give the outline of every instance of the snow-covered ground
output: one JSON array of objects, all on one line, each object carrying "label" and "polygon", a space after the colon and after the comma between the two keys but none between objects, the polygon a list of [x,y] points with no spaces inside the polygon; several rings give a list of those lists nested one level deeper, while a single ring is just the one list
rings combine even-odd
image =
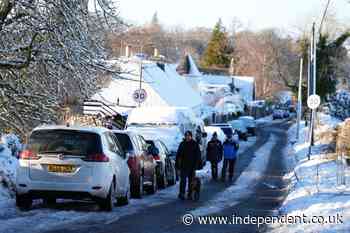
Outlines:
[{"label": "snow-covered ground", "polygon": [[[301,223],[284,225],[280,224],[272,225],[271,232],[316,232],[320,233],[329,232],[350,232],[350,168],[342,164],[340,160],[332,160],[330,156],[327,152],[329,145],[317,142],[312,149],[311,159],[308,161],[308,148],[309,144],[307,142],[308,130],[305,126],[304,122],[301,123],[301,131],[299,141],[296,141],[296,124],[288,132],[290,145],[285,156],[289,159],[289,164],[295,168],[286,177],[292,179],[292,188],[280,210],[280,215],[297,216],[306,216],[306,221],[312,221],[312,217],[316,216],[314,220],[321,221],[318,223]],[[340,121],[326,115],[321,115],[320,120],[323,126],[317,129],[318,133],[335,127]],[[341,216],[340,219],[344,222],[337,224],[330,224],[322,220],[333,222],[333,217],[337,220],[337,214]],[[344,167],[345,181],[345,185],[341,185],[342,169]]]},{"label": "snow-covered ground", "polygon": [[[66,226],[72,229],[80,224],[107,223],[116,221],[121,217],[133,214],[150,207],[162,205],[177,200],[178,184],[176,185],[157,192],[155,195],[145,196],[141,199],[131,199],[129,205],[121,207],[116,207],[111,213],[101,212],[98,211],[98,207],[92,203],[86,202],[81,202],[65,200],[58,200],[58,204],[51,208],[45,207],[40,201],[36,201],[32,210],[27,212],[21,212],[15,208],[15,202],[14,197],[8,194],[8,190],[4,188],[0,189],[0,198],[0,233],[9,233],[22,232],[30,227],[30,233],[41,232],[50,229],[61,228]],[[197,176],[201,177],[204,186],[210,179],[211,174],[210,169],[210,164],[209,163],[201,170],[197,172]],[[240,142],[240,149],[242,151],[255,143],[255,138],[251,138],[246,142]],[[17,165],[10,165],[6,162],[5,167],[9,166],[12,167]]]}]

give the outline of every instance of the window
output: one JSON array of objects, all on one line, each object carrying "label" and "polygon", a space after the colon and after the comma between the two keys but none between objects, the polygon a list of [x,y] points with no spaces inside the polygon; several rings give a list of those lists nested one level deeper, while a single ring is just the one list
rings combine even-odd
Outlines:
[{"label": "window", "polygon": [[32,150],[36,153],[41,154],[54,154],[61,153],[70,155],[83,156],[87,156],[102,153],[102,145],[100,136],[96,133],[80,131],[72,130],[60,130],[42,130],[34,131],[29,139],[28,145],[28,149]]},{"label": "window", "polygon": [[109,151],[116,153],[117,153],[116,145],[112,138],[108,132],[107,132],[103,135],[105,135],[106,140]]},{"label": "window", "polygon": [[114,134],[117,138],[118,142],[120,143],[121,147],[124,152],[129,152],[133,151],[133,146],[129,136],[127,134],[119,133],[114,133]]},{"label": "window", "polygon": [[115,148],[116,152],[117,153],[123,156],[121,157],[124,157],[124,152],[121,145],[120,144],[116,136],[112,133],[107,133],[109,134],[111,139],[113,140],[115,144]]}]

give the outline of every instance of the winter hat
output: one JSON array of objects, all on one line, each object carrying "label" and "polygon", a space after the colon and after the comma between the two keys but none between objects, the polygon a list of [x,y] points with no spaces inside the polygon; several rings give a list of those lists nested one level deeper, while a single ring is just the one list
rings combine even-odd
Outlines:
[{"label": "winter hat", "polygon": [[212,136],[215,137],[217,137],[217,132],[214,132]]},{"label": "winter hat", "polygon": [[185,134],[186,137],[188,135],[192,137],[192,132],[190,131],[186,131]]}]

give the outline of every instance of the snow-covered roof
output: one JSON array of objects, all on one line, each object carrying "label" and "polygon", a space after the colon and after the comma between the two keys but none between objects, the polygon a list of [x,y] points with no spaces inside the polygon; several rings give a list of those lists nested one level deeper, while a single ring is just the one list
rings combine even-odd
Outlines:
[{"label": "snow-covered roof", "polygon": [[44,126],[39,126],[34,129],[33,131],[42,130],[66,130],[91,132],[91,133],[102,134],[107,131],[110,131],[106,128],[100,127],[93,127],[75,126],[69,126],[69,127],[62,125],[42,125]]},{"label": "snow-covered roof", "polygon": [[202,75],[193,59],[191,55],[187,55],[187,57],[189,65],[189,71],[188,75],[193,76],[200,76]]},{"label": "snow-covered roof", "polygon": [[202,89],[206,87],[220,87],[230,85],[232,82],[232,77],[233,77],[235,87],[239,89],[239,93],[246,102],[252,101],[253,100],[254,92],[254,80],[256,80],[252,77],[240,76],[230,76],[214,75],[204,75],[200,76],[186,76],[185,78],[190,84],[193,88],[198,90]]},{"label": "snow-covered roof", "polygon": [[[143,61],[142,82],[142,89],[145,89],[147,93],[147,98],[142,104],[143,107],[165,106],[182,107],[194,108],[199,106],[202,104],[202,100],[198,93],[193,90],[189,85],[176,71],[176,66],[171,64],[157,65],[157,63],[149,61]],[[119,79],[117,77],[111,81],[108,87],[104,88],[98,93],[93,96],[92,99],[103,101],[107,104],[115,104],[119,101],[119,106],[127,106],[134,107],[138,104],[134,101],[133,96],[134,92],[140,88],[140,60],[136,59],[120,59],[118,60],[111,61],[120,67],[122,72]]]}]

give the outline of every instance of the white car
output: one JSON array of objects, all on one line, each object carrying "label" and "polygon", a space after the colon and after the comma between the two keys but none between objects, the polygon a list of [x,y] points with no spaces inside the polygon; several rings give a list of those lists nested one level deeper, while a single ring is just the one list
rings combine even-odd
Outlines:
[{"label": "white car", "polygon": [[95,201],[99,204],[100,208],[106,211],[111,211],[116,200],[118,204],[127,204],[129,199],[129,171],[126,154],[122,151],[117,139],[113,133],[107,129],[101,128],[90,128],[55,126],[36,128],[32,132],[25,150],[21,152],[17,171],[16,184],[16,205],[21,209],[25,210],[31,207],[33,199],[43,199],[48,204],[55,204],[56,198],[79,199],[91,199]]},{"label": "white car", "polygon": [[206,133],[207,131],[208,137],[207,136],[209,142],[211,140],[214,133],[215,132],[217,133],[218,137],[218,139],[222,142],[224,142],[226,138],[226,135],[225,134],[220,127],[212,126],[206,126],[205,129]]}]

